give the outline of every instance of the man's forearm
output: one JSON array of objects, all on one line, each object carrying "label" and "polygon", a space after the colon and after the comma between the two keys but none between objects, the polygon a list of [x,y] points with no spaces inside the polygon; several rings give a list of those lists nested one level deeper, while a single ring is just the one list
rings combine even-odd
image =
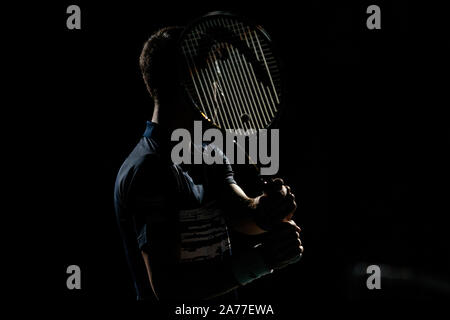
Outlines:
[{"label": "man's forearm", "polygon": [[244,234],[251,235],[256,235],[266,232],[262,229],[255,223],[253,216],[257,200],[257,199],[248,197],[242,189],[236,184],[230,184],[228,190],[230,202],[226,204],[229,206],[230,214],[228,215],[230,223],[230,227],[234,230]]}]

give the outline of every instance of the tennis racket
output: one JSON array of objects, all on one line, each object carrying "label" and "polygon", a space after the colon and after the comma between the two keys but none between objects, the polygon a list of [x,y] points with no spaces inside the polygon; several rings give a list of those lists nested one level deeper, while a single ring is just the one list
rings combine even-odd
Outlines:
[{"label": "tennis racket", "polygon": [[[282,76],[280,61],[277,55],[270,37],[263,27],[253,23],[242,17],[225,12],[212,12],[201,17],[186,27],[179,40],[179,47],[182,58],[180,77],[182,84],[190,102],[203,118],[213,126],[222,130],[235,130],[236,134],[244,135],[255,134],[261,129],[274,128],[281,112],[284,100]],[[252,164],[259,165],[254,160],[250,159]]]}]

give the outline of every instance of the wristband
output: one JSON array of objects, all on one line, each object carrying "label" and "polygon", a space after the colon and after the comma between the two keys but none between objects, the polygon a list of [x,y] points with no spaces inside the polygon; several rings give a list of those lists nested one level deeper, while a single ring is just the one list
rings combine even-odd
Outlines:
[{"label": "wristband", "polygon": [[270,269],[265,263],[260,253],[255,249],[243,252],[236,256],[232,256],[231,267],[232,265],[232,271],[236,279],[241,285],[245,285],[265,275],[272,273],[274,269]]}]

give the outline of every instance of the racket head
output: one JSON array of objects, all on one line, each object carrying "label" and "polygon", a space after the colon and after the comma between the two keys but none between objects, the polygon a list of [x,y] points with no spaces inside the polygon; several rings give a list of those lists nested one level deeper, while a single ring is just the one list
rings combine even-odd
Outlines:
[{"label": "racket head", "polygon": [[227,12],[217,11],[206,14],[194,21],[186,27],[180,38],[178,47],[180,51],[180,80],[189,101],[204,119],[213,126],[222,130],[232,129],[241,134],[254,134],[260,129],[270,128],[274,127],[284,106],[284,87],[281,61],[271,38],[264,28],[243,17]]}]

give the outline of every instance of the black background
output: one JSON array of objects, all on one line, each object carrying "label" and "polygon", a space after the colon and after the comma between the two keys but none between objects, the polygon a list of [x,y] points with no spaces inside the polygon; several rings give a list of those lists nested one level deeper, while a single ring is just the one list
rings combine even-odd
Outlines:
[{"label": "black background", "polygon": [[[448,40],[440,36],[441,29],[414,15],[407,1],[346,2],[340,1],[210,2],[128,1],[120,3],[76,1],[42,6],[44,14],[37,19],[25,52],[26,61],[38,68],[22,84],[36,89],[40,106],[25,112],[34,120],[27,124],[39,141],[29,137],[25,145],[37,168],[31,186],[40,215],[30,224],[39,238],[32,240],[39,244],[38,260],[45,271],[37,296],[46,296],[48,301],[133,301],[134,294],[113,212],[113,187],[116,174],[122,162],[138,140],[152,111],[152,104],[139,73],[138,58],[144,41],[158,28],[169,25],[183,25],[208,11],[230,10],[244,15],[266,27],[278,47],[287,73],[287,91],[288,107],[281,120],[281,176],[291,185],[300,201],[296,221],[301,227],[305,253],[301,262],[248,287],[241,291],[241,303],[273,303],[284,316],[297,305],[314,302],[449,298],[450,241],[444,217],[449,213],[448,196],[449,130],[443,111],[449,106],[439,97],[445,87],[442,59]],[[66,267],[73,263],[82,268],[82,291],[68,291],[65,285]],[[82,12],[82,30],[66,30],[66,7],[78,3]],[[382,290],[367,290],[365,268],[371,264],[381,265]],[[381,8],[382,30],[366,29],[366,9],[369,4],[378,4]],[[28,50],[39,53],[39,60],[27,55]]]}]

